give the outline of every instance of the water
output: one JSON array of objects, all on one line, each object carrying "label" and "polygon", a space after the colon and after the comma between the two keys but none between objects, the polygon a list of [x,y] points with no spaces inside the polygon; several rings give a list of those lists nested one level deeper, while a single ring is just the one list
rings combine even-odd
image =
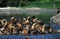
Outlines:
[{"label": "water", "polygon": [[[38,35],[29,35],[29,39],[60,39],[60,34],[46,34],[44,35],[40,34]],[[0,39],[26,39],[24,35],[0,35]]]},{"label": "water", "polygon": [[59,34],[46,34],[44,35],[40,35],[32,36],[29,38],[34,39],[58,39],[60,36]]}]

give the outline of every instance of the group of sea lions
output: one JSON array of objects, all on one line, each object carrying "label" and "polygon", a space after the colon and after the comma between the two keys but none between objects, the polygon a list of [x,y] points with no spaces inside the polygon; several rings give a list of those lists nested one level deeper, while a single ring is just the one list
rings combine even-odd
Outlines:
[{"label": "group of sea lions", "polygon": [[34,16],[29,16],[26,18],[22,18],[16,19],[16,17],[11,17],[10,21],[8,21],[5,19],[0,20],[0,35],[15,35],[22,34],[26,36],[30,34],[34,35],[39,34],[54,33],[59,32],[60,32],[60,30],[56,30],[51,27],[51,26],[47,24],[43,24],[45,23],[41,20],[40,20]]}]

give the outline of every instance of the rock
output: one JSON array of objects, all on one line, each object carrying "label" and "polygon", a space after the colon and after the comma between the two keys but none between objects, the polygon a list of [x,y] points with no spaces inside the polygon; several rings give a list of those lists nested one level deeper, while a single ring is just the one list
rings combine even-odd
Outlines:
[{"label": "rock", "polygon": [[54,27],[58,29],[60,29],[60,13],[50,18],[50,26]]}]

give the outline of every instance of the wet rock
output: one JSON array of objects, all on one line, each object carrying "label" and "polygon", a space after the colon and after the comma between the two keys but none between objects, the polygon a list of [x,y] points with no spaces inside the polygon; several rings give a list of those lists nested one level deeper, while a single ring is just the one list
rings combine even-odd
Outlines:
[{"label": "wet rock", "polygon": [[50,25],[54,27],[57,27],[57,29],[60,29],[60,13],[50,18]]}]

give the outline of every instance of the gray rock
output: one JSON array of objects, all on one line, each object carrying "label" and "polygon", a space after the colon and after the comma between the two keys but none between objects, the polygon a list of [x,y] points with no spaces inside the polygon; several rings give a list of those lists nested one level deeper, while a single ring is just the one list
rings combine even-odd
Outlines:
[{"label": "gray rock", "polygon": [[60,26],[60,13],[50,18],[50,25],[53,26]]}]

